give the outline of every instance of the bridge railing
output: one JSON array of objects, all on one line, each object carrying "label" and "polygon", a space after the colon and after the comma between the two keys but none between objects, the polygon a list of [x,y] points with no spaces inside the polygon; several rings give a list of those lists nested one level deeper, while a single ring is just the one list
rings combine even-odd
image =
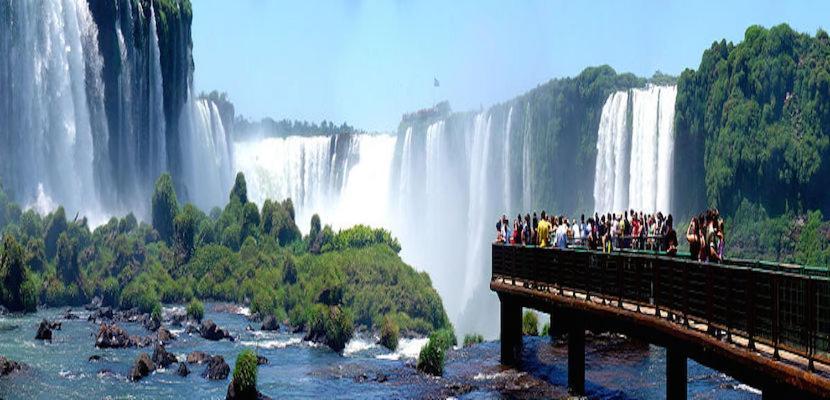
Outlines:
[{"label": "bridge railing", "polygon": [[758,263],[709,264],[670,256],[631,252],[602,253],[583,249],[558,249],[502,245],[492,246],[492,279],[502,278],[509,283],[525,285],[561,295],[583,294],[586,299],[601,298],[602,303],[618,307],[629,304],[637,308],[646,307],[656,316],[662,318],[669,313],[677,317],[675,321],[685,325],[706,324],[711,335],[726,335],[729,341],[735,336],[746,339],[750,347],[761,344],[771,347],[777,357],[780,349],[804,357],[812,368],[814,362],[830,365],[830,278],[803,273],[800,269],[758,267]]}]

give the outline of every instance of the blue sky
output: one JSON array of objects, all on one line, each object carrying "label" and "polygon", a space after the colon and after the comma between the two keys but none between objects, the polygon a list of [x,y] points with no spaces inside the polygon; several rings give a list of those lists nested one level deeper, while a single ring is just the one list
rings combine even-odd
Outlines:
[{"label": "blue sky", "polygon": [[[403,113],[430,106],[437,100],[448,99],[454,110],[469,110],[507,100],[553,78],[576,75],[587,66],[609,64],[617,70],[650,77],[657,70],[676,75],[688,67],[697,68],[702,52],[715,40],[740,41],[747,26],[757,23],[768,27],[786,21],[796,30],[813,34],[819,26],[828,29],[830,1],[619,1],[347,1],[193,0],[193,30],[196,90],[201,91],[219,90],[227,92],[241,114],[257,119],[263,117],[344,121],[364,130],[395,130]],[[433,87],[434,76],[442,83],[438,89]]]}]

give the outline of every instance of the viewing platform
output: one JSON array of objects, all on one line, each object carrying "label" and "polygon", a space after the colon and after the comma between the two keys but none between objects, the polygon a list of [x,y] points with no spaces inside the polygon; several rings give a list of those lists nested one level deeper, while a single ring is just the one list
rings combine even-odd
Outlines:
[{"label": "viewing platform", "polygon": [[676,256],[638,251],[617,251],[606,253],[581,249],[557,249],[493,244],[492,249],[492,275],[490,288],[498,294],[501,304],[501,359],[504,364],[520,366],[522,346],[522,307],[551,314],[551,325],[568,334],[568,387],[574,394],[581,395],[585,390],[585,330],[616,332],[666,348],[666,389],[668,399],[685,399],[687,387],[687,357],[761,390],[765,399],[830,399],[830,278],[827,270],[743,260],[727,260],[723,263],[703,263]]}]

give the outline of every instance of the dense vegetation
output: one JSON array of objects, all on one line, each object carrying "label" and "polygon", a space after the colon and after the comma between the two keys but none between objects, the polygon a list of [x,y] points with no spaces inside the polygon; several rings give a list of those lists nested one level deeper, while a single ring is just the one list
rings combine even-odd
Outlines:
[{"label": "dense vegetation", "polygon": [[190,204],[180,206],[170,176],[165,174],[158,179],[152,198],[152,225],[141,223],[131,214],[90,230],[84,218],[67,219],[63,207],[44,217],[31,210],[23,211],[0,191],[0,227],[4,235],[0,276],[3,281],[2,304],[11,310],[32,310],[39,304],[51,306],[80,305],[99,295],[105,305],[139,309],[150,314],[162,302],[191,303],[186,310],[196,319],[204,315],[204,306],[197,299],[249,303],[253,312],[262,317],[272,315],[291,325],[320,333],[334,343],[347,341],[355,324],[379,330],[384,318],[391,320],[401,331],[426,334],[436,329],[449,328],[450,324],[439,297],[426,273],[417,273],[397,256],[401,246],[387,231],[361,226],[335,232],[314,216],[310,234],[303,237],[295,223],[295,211],[290,198],[282,202],[265,201],[261,209],[248,200],[245,178],[239,173],[225,209],[214,208],[208,215]]},{"label": "dense vegetation", "polygon": [[758,26],[748,28],[743,42],[736,45],[723,41],[714,43],[704,54],[698,71],[685,70],[679,80],[676,121],[679,148],[687,148],[681,143],[693,143],[699,153],[678,152],[678,165],[690,183],[696,183],[709,205],[735,211],[744,199],[762,206],[775,215],[797,208],[830,210],[830,195],[823,186],[830,180],[828,145],[830,136],[830,44],[827,33],[820,30],[815,37],[794,32],[788,25],[779,25],[768,30]]},{"label": "dense vegetation", "polygon": [[815,36],[795,32],[788,25],[779,25],[769,29],[754,25],[747,29],[743,41],[737,44],[724,41],[716,42],[704,53],[698,70],[685,70],[679,78],[676,111],[676,149],[676,165],[675,170],[676,208],[682,216],[711,206],[730,216],[727,227],[730,256],[760,257],[780,261],[827,265],[829,227],[821,220],[830,210],[830,191],[825,190],[830,177],[830,42],[827,32],[819,30]]}]

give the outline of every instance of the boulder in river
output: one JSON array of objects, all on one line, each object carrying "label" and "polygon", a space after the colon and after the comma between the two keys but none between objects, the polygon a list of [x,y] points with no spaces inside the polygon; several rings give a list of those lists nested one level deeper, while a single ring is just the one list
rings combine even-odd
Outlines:
[{"label": "boulder in river", "polygon": [[162,344],[156,344],[155,348],[153,353],[152,360],[156,365],[162,368],[165,368],[174,363],[178,362],[178,361],[175,355],[169,352],[168,353]]},{"label": "boulder in river", "polygon": [[89,321],[111,320],[115,317],[112,309],[108,307],[95,308],[93,314],[92,312],[88,318]]},{"label": "boulder in river", "polygon": [[190,373],[186,363],[179,363],[178,369],[177,370],[177,374],[180,376],[185,377],[189,375]]},{"label": "boulder in river", "polygon": [[210,358],[210,355],[200,351],[194,351],[187,355],[186,362],[189,364],[200,364],[206,361]]},{"label": "boulder in river", "polygon": [[207,362],[207,366],[205,370],[202,374],[203,377],[209,380],[223,380],[227,378],[230,372],[230,367],[225,361],[223,357],[219,355],[211,356]]},{"label": "boulder in river", "polygon": [[226,338],[233,342],[233,338],[228,331],[220,328],[211,320],[207,320],[202,323],[200,331],[201,336],[207,340],[218,341]]},{"label": "boulder in river", "polygon": [[156,332],[157,340],[165,344],[170,342],[171,341],[176,339],[176,336],[172,334],[169,330],[163,327],[160,327]]},{"label": "boulder in river", "polygon": [[279,326],[279,321],[272,315],[268,315],[264,320],[261,326],[261,330],[266,331],[278,331],[280,327]]},{"label": "boulder in river", "polygon": [[45,340],[52,341],[52,333],[51,324],[45,319],[40,322],[35,338],[35,339],[40,340]]},{"label": "boulder in river", "polygon": [[26,368],[26,365],[15,361],[10,360],[0,355],[0,377],[8,375],[22,370]]},{"label": "boulder in river", "polygon": [[139,356],[134,365],[130,371],[129,376],[130,381],[137,381],[149,375],[153,371],[155,370],[155,365],[146,352],[142,352]]},{"label": "boulder in river", "polygon": [[269,364],[269,360],[265,357],[263,356],[257,355],[257,365],[259,366],[263,365],[267,365]]},{"label": "boulder in river", "polygon": [[136,344],[123,328],[115,324],[108,325],[104,323],[100,325],[96,338],[95,346],[99,348],[124,348],[134,346]]},{"label": "boulder in river", "polygon": [[100,355],[93,355],[88,358],[89,363],[90,362],[96,362],[101,360],[102,358],[102,356]]}]

